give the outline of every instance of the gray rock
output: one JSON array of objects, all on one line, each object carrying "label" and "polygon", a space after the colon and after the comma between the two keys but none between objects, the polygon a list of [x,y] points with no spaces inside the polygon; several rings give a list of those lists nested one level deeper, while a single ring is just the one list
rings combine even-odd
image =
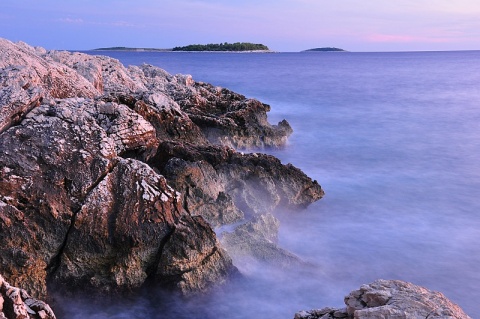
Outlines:
[{"label": "gray rock", "polygon": [[345,297],[345,303],[347,307],[343,309],[326,308],[321,311],[313,310],[300,312],[295,315],[295,319],[340,318],[365,319],[422,319],[426,318],[449,319],[472,319],[464,313],[460,307],[449,300],[442,293],[429,290],[425,288],[407,282],[396,280],[378,280],[370,284],[361,286],[360,289],[353,291]]}]

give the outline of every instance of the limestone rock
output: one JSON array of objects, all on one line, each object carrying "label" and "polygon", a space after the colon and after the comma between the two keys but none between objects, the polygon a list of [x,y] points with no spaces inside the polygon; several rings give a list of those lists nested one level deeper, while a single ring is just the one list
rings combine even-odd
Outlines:
[{"label": "limestone rock", "polygon": [[[147,146],[152,137],[144,132],[150,132],[152,127],[142,118],[131,114],[131,110],[116,104],[107,105],[89,99],[68,99],[53,101],[53,105],[43,105],[30,112],[22,123],[3,133],[0,148],[5,155],[0,160],[3,170],[0,186],[4,201],[0,208],[0,236],[3,242],[1,260],[8,275],[16,281],[21,282],[39,295],[46,295],[47,280],[60,290],[66,286],[71,292],[77,289],[111,292],[132,290],[141,287],[149,275],[154,278],[163,250],[182,215],[181,195],[171,188],[165,179],[145,164],[133,159],[126,160],[119,157],[124,150],[141,145]],[[207,267],[212,274],[218,270],[225,275],[232,266],[230,259],[224,254],[218,254],[214,265],[209,265],[199,257],[191,267]],[[134,130],[124,136],[122,116],[127,116]],[[212,239],[214,248],[217,244],[213,231],[197,239],[192,231],[192,241]],[[21,220],[24,226],[18,225]]]},{"label": "limestone rock", "polygon": [[256,223],[249,232],[250,244],[278,249],[275,245],[276,221],[270,214],[280,206],[303,207],[323,197],[321,186],[292,165],[282,165],[278,159],[264,154],[242,154],[231,147],[280,147],[292,131],[286,120],[275,126],[269,124],[266,116],[269,106],[231,91],[195,81],[189,75],[171,75],[159,68],[149,65],[125,67],[116,59],[79,53],[50,51],[0,39],[0,242],[0,270],[13,285],[22,287],[38,297],[46,297],[54,291],[63,293],[90,292],[111,295],[130,292],[151,283],[187,294],[204,290],[213,284],[224,282],[236,269],[230,257],[218,241],[212,227],[253,219]]},{"label": "limestone rock", "polygon": [[120,92],[127,94],[131,92],[141,91],[145,90],[143,83],[136,81],[132,79],[127,68],[116,59],[104,56],[93,56],[77,52],[73,53],[65,51],[49,51],[41,56],[48,61],[53,61],[67,66],[75,71],[93,85],[99,93]]},{"label": "limestone rock", "polygon": [[46,60],[39,55],[39,50],[29,47],[24,43],[18,45],[4,39],[0,39],[0,51],[2,58],[0,61],[0,69],[12,67],[12,71],[20,71],[25,68],[27,72],[23,72],[21,77],[14,76],[12,80],[17,79],[22,81],[22,87],[30,87],[39,86],[44,88],[53,97],[61,98],[70,97],[92,97],[100,93],[84,77],[64,64]]},{"label": "limestone rock", "polygon": [[[186,204],[189,210],[189,197],[197,208],[202,196],[209,197],[211,201],[215,201],[222,192],[230,195],[236,207],[250,216],[271,212],[280,205],[287,207],[305,207],[309,204],[321,198],[325,193],[317,182],[313,181],[300,170],[290,164],[284,165],[275,157],[259,153],[243,154],[225,146],[201,146],[184,143],[166,142],[160,144],[157,155],[150,161],[151,165],[160,169],[172,182],[175,188],[185,193],[187,197]],[[189,179],[182,178],[187,170]],[[199,170],[199,174],[192,174],[194,170]]]},{"label": "limestone rock", "polygon": [[154,127],[156,131],[156,136],[158,141],[182,141],[199,144],[206,144],[208,143],[205,137],[198,127],[193,123],[186,113],[181,110],[180,106],[167,95],[157,91],[153,92],[147,91],[140,94],[135,94],[113,93],[102,97],[102,100],[109,102],[121,103],[126,105],[140,115]]},{"label": "limestone rock", "polygon": [[191,90],[185,91],[184,95],[177,95],[174,98],[180,105],[184,111],[188,114],[192,121],[200,127],[206,136],[212,143],[225,145],[237,148],[246,148],[250,147],[261,148],[269,146],[279,147],[285,144],[287,138],[293,131],[289,124],[285,120],[274,126],[268,124],[266,112],[270,111],[270,106],[253,99],[248,99],[244,96],[224,88],[216,87],[210,84],[200,82],[196,82]]},{"label": "limestone rock", "polygon": [[[188,294],[192,292],[204,290],[213,284],[221,284],[229,274],[235,272],[231,265],[231,260],[222,248],[219,247],[215,234],[209,224],[204,221],[202,217],[192,217],[188,215],[184,215],[176,225],[168,240],[163,248],[164,252],[161,255],[156,275],[158,279],[163,283],[173,284],[181,290],[184,294]],[[210,271],[201,271],[202,268],[210,269]]]},{"label": "limestone rock", "polygon": [[46,276],[62,245],[76,211],[80,208],[85,197],[114,165],[116,154],[113,141],[91,116],[84,112],[82,108],[70,108],[68,104],[84,104],[84,100],[67,100],[52,111],[49,105],[43,105],[30,112],[22,124],[11,128],[2,134],[0,140],[0,199],[4,204],[0,206],[0,238],[3,244],[0,248],[0,264],[4,273],[15,285],[19,285],[40,296],[46,295]]},{"label": "limestone rock", "polygon": [[360,289],[353,291],[345,297],[346,308],[342,309],[325,308],[322,310],[303,311],[296,314],[294,319],[315,319],[319,318],[326,319],[340,318],[363,319],[394,319],[398,318],[413,319],[435,318],[440,319],[472,319],[465,314],[459,306],[453,303],[445,297],[442,293],[429,290],[425,288],[407,282],[396,280],[378,280],[370,284],[361,286]]},{"label": "limestone rock", "polygon": [[157,92],[161,92],[173,100],[189,118],[202,132],[210,142],[237,148],[247,148],[280,147],[285,144],[288,137],[293,131],[288,122],[284,120],[273,126],[268,123],[266,113],[270,110],[270,106],[253,99],[248,99],[244,96],[224,88],[216,87],[210,84],[202,82],[195,82],[190,76],[178,75],[173,76],[158,68],[148,65],[143,65],[139,68],[143,73],[134,68],[129,68],[133,76],[144,83],[146,87]]},{"label": "limestone rock", "polygon": [[31,297],[25,290],[12,286],[0,275],[0,318],[5,319],[20,319],[18,318],[27,319],[55,319],[56,317],[49,305],[44,302]]}]

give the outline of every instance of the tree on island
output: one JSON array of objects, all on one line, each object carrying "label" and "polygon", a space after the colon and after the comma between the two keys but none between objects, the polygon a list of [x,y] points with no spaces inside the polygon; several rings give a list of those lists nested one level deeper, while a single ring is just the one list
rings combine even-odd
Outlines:
[{"label": "tree on island", "polygon": [[214,44],[209,44],[203,45],[199,44],[189,45],[181,47],[174,47],[171,51],[252,51],[265,50],[269,50],[269,48],[262,44],[258,44],[243,42],[230,43],[224,42],[226,43]]}]

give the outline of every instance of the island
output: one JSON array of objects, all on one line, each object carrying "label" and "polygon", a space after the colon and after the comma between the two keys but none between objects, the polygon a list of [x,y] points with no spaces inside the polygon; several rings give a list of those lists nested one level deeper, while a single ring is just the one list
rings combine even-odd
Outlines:
[{"label": "island", "polygon": [[172,48],[165,49],[159,48],[146,48],[124,47],[120,46],[112,47],[106,47],[93,49],[93,51],[110,51],[149,52],[160,52],[183,51],[210,51],[221,52],[219,51],[228,52],[266,52],[266,51],[270,52],[270,49],[265,45],[261,44],[257,44],[246,42],[241,42],[231,43],[223,42],[225,43],[213,44],[196,44],[184,46],[179,46]]},{"label": "island", "polygon": [[174,47],[171,51],[230,51],[228,52],[237,51],[270,51],[266,45],[261,44],[257,44],[246,42],[242,42],[230,43],[224,42],[226,43],[214,44],[205,44],[207,45],[196,44],[178,47]]},{"label": "island", "polygon": [[334,47],[320,47],[322,48],[317,48],[309,49],[302,52],[313,52],[311,51],[318,52],[347,52],[343,49]]}]

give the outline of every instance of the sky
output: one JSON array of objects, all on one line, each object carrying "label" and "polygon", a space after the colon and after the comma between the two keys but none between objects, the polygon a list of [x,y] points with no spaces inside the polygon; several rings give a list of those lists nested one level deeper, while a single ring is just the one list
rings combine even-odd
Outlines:
[{"label": "sky", "polygon": [[202,44],[228,42],[248,42],[265,44],[273,51],[293,52],[319,47],[338,47],[350,51],[420,51],[443,50],[480,50],[480,0],[171,0],[0,0],[0,37],[15,41],[22,41],[49,49],[86,50],[102,47],[123,46],[130,47],[169,48],[191,44]]}]

